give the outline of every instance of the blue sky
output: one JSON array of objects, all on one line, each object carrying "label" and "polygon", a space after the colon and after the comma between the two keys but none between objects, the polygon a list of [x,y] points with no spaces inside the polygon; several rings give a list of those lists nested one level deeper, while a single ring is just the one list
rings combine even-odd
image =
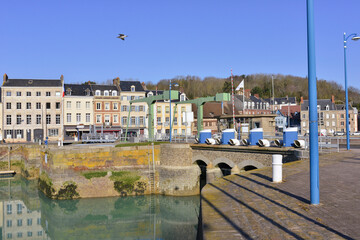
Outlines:
[{"label": "blue sky", "polygon": [[[123,80],[130,79],[156,82],[162,79],[175,77],[181,75],[228,77],[232,68],[234,74],[275,73],[307,76],[306,9],[306,0],[235,0],[223,1],[203,0],[159,1],[86,0],[81,1],[73,0],[50,1],[26,0],[0,1],[0,74],[8,73],[9,78],[59,78],[62,73],[67,83],[78,83],[90,80],[100,82],[117,77]],[[343,85],[344,80],[343,57],[343,32],[351,33],[360,31],[359,16],[360,0],[315,0],[315,26],[317,75],[319,79],[333,80]],[[349,85],[359,87],[360,73],[360,42],[351,41],[348,46],[348,77]],[[130,36],[124,41],[116,38],[118,33],[124,33]]]}]

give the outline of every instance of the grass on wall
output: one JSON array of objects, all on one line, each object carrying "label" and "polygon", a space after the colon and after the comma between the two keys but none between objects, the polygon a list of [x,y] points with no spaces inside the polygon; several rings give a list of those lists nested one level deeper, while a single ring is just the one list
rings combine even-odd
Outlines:
[{"label": "grass on wall", "polygon": [[107,172],[103,171],[104,172],[90,172],[82,173],[83,176],[87,179],[95,178],[104,177],[107,175]]},{"label": "grass on wall", "polygon": [[114,188],[120,193],[131,193],[134,191],[135,187],[135,182],[137,182],[141,177],[135,173],[134,172],[126,171],[119,171],[117,172],[112,172],[112,177],[111,175],[110,180],[114,181]]}]

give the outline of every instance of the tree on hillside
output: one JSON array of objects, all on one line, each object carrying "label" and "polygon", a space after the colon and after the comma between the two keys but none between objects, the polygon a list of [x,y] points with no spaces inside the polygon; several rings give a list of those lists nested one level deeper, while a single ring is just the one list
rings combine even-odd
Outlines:
[{"label": "tree on hillside", "polygon": [[256,94],[258,94],[261,98],[262,96],[263,90],[261,89],[263,88],[261,88],[257,86],[255,87],[251,90],[251,94],[254,96]]},{"label": "tree on hillside", "polygon": [[[178,76],[170,80],[174,83],[178,83],[181,88],[174,88],[174,90],[182,88],[190,99],[207,96],[213,96],[217,93],[224,92],[231,93],[231,78],[229,77],[224,78],[208,77],[202,79],[195,76]],[[288,96],[295,97],[299,102],[301,97],[308,100],[308,81],[307,77],[301,77],[297,76],[276,74],[274,76],[274,97],[284,97]],[[246,89],[252,89],[251,94],[258,94],[263,98],[268,98],[272,97],[272,89],[271,74],[253,74],[249,75],[233,75],[234,85],[235,89],[244,78],[244,84]],[[319,79],[318,81],[318,99],[330,99],[333,94],[336,100],[344,101],[344,90],[342,86],[332,81],[327,81]],[[159,90],[167,90],[169,87],[169,83],[170,79],[164,79],[156,83],[147,83],[148,89],[154,90],[157,86]],[[351,86],[349,89],[349,100],[353,102],[353,104],[360,104],[360,90]]]},{"label": "tree on hillside", "polygon": [[223,83],[222,92],[227,93],[231,93],[231,82],[230,81],[226,81]]}]

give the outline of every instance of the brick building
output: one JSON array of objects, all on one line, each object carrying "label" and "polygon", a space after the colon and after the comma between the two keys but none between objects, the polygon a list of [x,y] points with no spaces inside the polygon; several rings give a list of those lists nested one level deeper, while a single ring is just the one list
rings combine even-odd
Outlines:
[{"label": "brick building", "polygon": [[122,132],[121,128],[120,117],[120,106],[121,106],[119,90],[116,85],[90,85],[93,94],[94,124],[97,128],[97,132],[103,131],[104,132],[113,134],[117,137]]}]

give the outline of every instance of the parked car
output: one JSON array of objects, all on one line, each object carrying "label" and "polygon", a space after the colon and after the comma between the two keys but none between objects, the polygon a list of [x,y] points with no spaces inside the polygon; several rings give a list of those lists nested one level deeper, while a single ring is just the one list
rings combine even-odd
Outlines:
[{"label": "parked car", "polygon": [[344,136],[345,134],[345,132],[336,132],[335,131],[334,136]]},{"label": "parked car", "polygon": [[360,132],[355,132],[351,135],[357,136],[360,136]]}]

